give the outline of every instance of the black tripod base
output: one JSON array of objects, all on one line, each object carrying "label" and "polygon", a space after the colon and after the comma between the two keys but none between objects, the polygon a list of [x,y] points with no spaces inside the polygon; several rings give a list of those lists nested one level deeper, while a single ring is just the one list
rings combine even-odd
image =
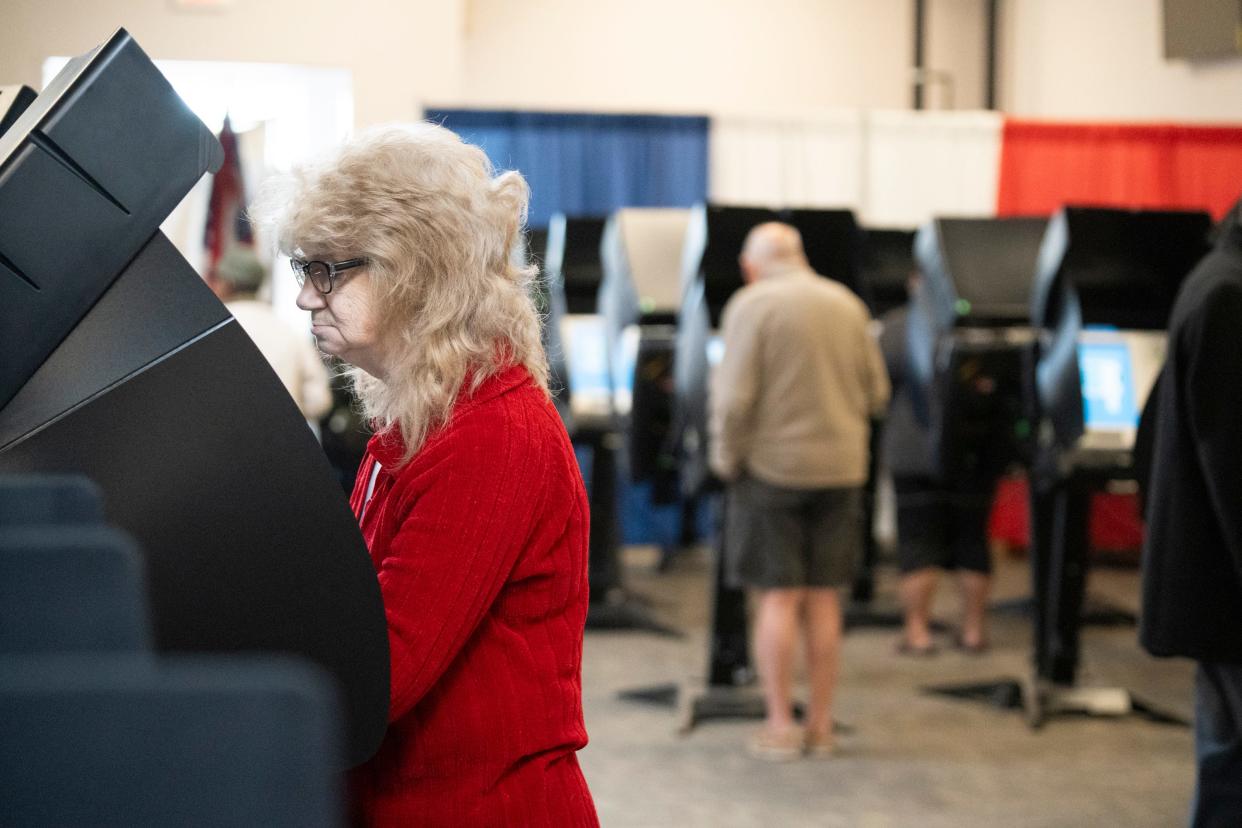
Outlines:
[{"label": "black tripod base", "polygon": [[588,608],[586,628],[593,630],[631,630],[648,632],[671,637],[681,637],[682,633],[656,620],[646,603],[622,589],[614,589],[598,600],[592,600]]},{"label": "black tripod base", "polygon": [[[863,628],[882,629],[900,629],[904,624],[904,614],[902,608],[892,600],[874,599],[867,602],[854,601],[847,605],[843,613],[843,622],[845,630],[854,630]],[[938,620],[931,620],[928,627],[935,633],[944,633],[949,630],[949,626]]]},{"label": "black tripod base", "polygon": [[1138,622],[1137,614],[1112,603],[1098,596],[1087,594],[1082,608],[1081,621],[1084,626],[1136,626]]},{"label": "black tripod base", "polygon": [[[1115,626],[1137,626],[1137,616],[1132,612],[1116,605],[1098,596],[1087,594],[1081,612],[1081,625],[1110,627]],[[988,613],[1026,617],[1030,617],[1034,614],[1033,601],[1029,596],[1005,601],[994,602],[988,609]]]},{"label": "black tripod base", "polygon": [[701,722],[722,719],[763,719],[766,715],[766,708],[760,691],[755,686],[725,686],[709,685],[702,692],[692,695],[687,693],[682,712],[680,732],[684,734],[689,732]]},{"label": "black tripod base", "polygon": [[1189,727],[1190,723],[1174,713],[1157,707],[1137,697],[1129,689],[1114,687],[1068,687],[1054,684],[1042,686],[1037,696],[1038,706],[1033,715],[1028,714],[1028,721],[1037,728],[1054,716],[1074,715],[1101,718],[1118,718],[1126,716],[1139,716],[1151,722]]},{"label": "black tripod base", "polygon": [[666,683],[619,691],[617,695],[621,700],[673,709],[677,707],[681,688],[675,683]]},{"label": "black tripod base", "polygon": [[1009,679],[998,679],[984,682],[933,686],[923,688],[924,692],[937,695],[941,695],[960,700],[986,703],[1000,709],[1023,709],[1027,706],[1024,698],[1031,690],[1025,683]]},{"label": "black tripod base", "polygon": [[900,607],[890,602],[880,602],[873,600],[862,602],[855,600],[846,606],[843,615],[844,629],[874,628],[893,629],[902,627],[904,620],[903,613]]},{"label": "black tripod base", "polygon": [[[680,702],[685,702],[679,732],[688,733],[698,722],[713,719],[761,719],[767,714],[762,697],[757,689],[752,686],[735,687],[725,686],[709,686],[701,692],[693,693],[686,687],[671,682],[619,691],[618,698],[627,701],[672,709],[678,707]],[[795,704],[795,715],[801,715],[801,705]]]},{"label": "black tripod base", "polygon": [[1135,715],[1156,723],[1184,726],[1191,725],[1183,717],[1145,701],[1124,688],[1067,686],[1046,682],[1000,679],[986,682],[926,687],[923,691],[967,701],[983,702],[1001,709],[1019,709],[1023,711],[1028,725],[1033,729],[1040,729],[1051,717],[1071,715],[1099,718],[1118,718]]}]

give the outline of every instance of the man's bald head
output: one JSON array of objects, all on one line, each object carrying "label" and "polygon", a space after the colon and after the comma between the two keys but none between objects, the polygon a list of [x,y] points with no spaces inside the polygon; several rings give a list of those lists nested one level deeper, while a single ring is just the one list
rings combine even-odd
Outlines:
[{"label": "man's bald head", "polygon": [[767,222],[754,227],[747,236],[739,260],[744,277],[749,284],[790,268],[807,266],[801,235],[795,227],[781,222]]}]

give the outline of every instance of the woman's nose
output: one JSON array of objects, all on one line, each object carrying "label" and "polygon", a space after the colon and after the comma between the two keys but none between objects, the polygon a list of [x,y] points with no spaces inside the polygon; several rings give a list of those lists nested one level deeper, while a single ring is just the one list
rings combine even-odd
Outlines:
[{"label": "woman's nose", "polygon": [[316,290],[311,281],[307,279],[300,289],[295,301],[297,306],[301,309],[307,311],[312,311],[321,308],[325,306],[325,301],[323,295]]}]

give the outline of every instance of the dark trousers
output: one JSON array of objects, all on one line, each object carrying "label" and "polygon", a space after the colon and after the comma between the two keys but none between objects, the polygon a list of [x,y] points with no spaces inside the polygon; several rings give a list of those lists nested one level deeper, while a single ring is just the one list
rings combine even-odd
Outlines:
[{"label": "dark trousers", "polygon": [[1199,662],[1196,677],[1195,700],[1195,742],[1197,766],[1196,789],[1191,811],[1191,827],[1196,828],[1232,828],[1242,825],[1242,664]]}]

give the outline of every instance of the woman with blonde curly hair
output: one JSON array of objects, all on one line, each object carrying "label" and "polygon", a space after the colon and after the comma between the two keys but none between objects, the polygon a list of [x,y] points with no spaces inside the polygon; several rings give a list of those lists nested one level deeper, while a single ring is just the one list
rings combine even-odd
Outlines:
[{"label": "woman with blonde curly hair", "polygon": [[350,776],[358,818],[369,825],[597,825],[595,810],[574,752],[585,745],[580,676],[582,636],[587,606],[587,500],[570,442],[549,398],[539,319],[529,294],[532,269],[516,265],[511,255],[525,219],[528,187],[516,171],[495,175],[484,153],[441,127],[425,124],[369,130],[320,163],[300,168],[256,210],[268,215],[302,285],[296,304],[308,312],[319,349],[348,362],[355,390],[376,429],[359,471],[351,502],[376,567],[388,621],[391,664],[389,728],[377,755]]}]

